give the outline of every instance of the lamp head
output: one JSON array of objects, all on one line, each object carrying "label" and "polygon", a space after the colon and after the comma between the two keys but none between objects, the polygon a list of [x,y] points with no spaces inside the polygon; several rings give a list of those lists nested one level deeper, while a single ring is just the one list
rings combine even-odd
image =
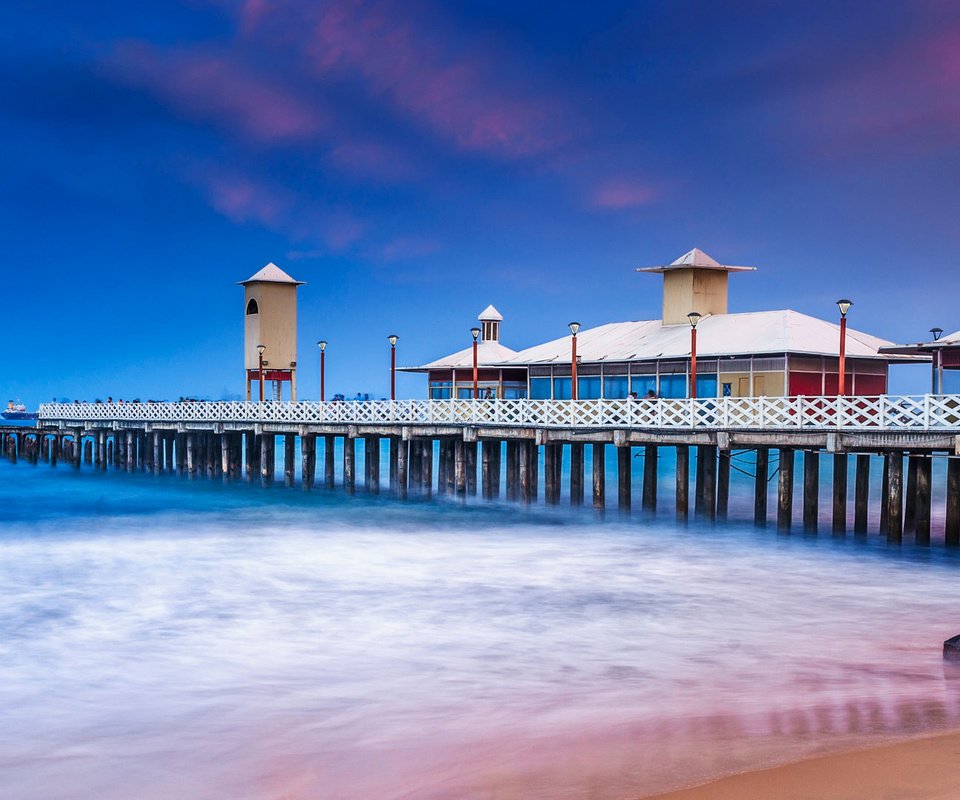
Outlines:
[{"label": "lamp head", "polygon": [[839,299],[836,303],[840,311],[842,317],[846,317],[847,314],[850,308],[853,304],[852,300],[846,299]]},{"label": "lamp head", "polygon": [[262,356],[265,350],[266,349],[264,345],[260,344],[259,343],[256,347],[258,354],[258,355]]},{"label": "lamp head", "polygon": [[569,322],[568,326],[573,336],[576,336],[580,328],[580,322]]},{"label": "lamp head", "polygon": [[325,340],[320,340],[316,343],[318,347],[321,352],[325,351],[325,349],[327,345],[327,341]]},{"label": "lamp head", "polygon": [[470,332],[473,338],[474,342],[478,341],[481,331],[479,327],[473,327]]},{"label": "lamp head", "polygon": [[389,337],[388,335],[388,340],[391,346],[391,347],[395,347],[399,338],[397,335],[390,335]]},{"label": "lamp head", "polygon": [[692,311],[688,313],[687,317],[691,327],[695,329],[697,325],[700,321],[703,315],[696,311]]},{"label": "lamp head", "polygon": [[936,327],[931,328],[929,332],[933,335],[934,341],[938,341],[944,332],[942,328]]}]

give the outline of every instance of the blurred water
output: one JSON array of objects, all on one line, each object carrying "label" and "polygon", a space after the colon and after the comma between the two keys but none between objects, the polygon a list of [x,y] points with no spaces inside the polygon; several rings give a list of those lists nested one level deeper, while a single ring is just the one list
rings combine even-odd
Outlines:
[{"label": "blurred water", "polygon": [[942,640],[960,631],[958,558],[942,549],[887,548],[879,542],[778,535],[739,525],[679,528],[665,521],[596,524],[590,513],[436,502],[401,505],[382,499],[87,472],[1,464],[0,475],[0,796],[15,798],[384,798],[631,797],[716,774],[895,736],[959,726],[960,683],[943,674]]}]

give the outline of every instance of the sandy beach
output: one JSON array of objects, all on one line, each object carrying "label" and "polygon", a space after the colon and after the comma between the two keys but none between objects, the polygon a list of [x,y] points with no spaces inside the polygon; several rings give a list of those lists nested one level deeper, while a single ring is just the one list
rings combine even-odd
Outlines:
[{"label": "sandy beach", "polygon": [[950,800],[960,797],[960,733],[955,732],[870,749],[820,757],[764,770],[734,775],[702,785],[646,798],[646,800],[788,800]]}]

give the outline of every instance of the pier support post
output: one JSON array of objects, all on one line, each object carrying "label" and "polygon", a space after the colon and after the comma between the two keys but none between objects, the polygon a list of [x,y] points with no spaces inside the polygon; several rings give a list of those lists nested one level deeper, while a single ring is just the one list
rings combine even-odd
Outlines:
[{"label": "pier support post", "polygon": [[346,492],[349,496],[355,494],[355,439],[349,436],[344,436],[342,440],[343,448],[343,485]]},{"label": "pier support post", "polygon": [[761,528],[765,528],[767,524],[768,505],[769,461],[769,448],[763,447],[756,449],[755,462],[754,511],[754,525]]},{"label": "pier support post", "polygon": [[515,439],[508,439],[506,443],[506,458],[507,462],[506,471],[506,499],[509,501],[515,501],[519,499],[520,494],[519,441]]},{"label": "pier support post", "polygon": [[778,509],[778,530],[788,532],[792,526],[793,506],[794,469],[795,454],[792,448],[780,448],[779,453]]},{"label": "pier support post", "polygon": [[716,516],[719,520],[727,520],[728,516],[729,503],[731,459],[731,454],[729,450],[720,450],[718,457]]},{"label": "pier support post", "polygon": [[887,542],[898,543],[902,542],[903,528],[903,499],[902,495],[903,481],[903,454],[899,452],[889,452],[887,456],[888,471],[887,514]]},{"label": "pier support post", "polygon": [[632,450],[630,446],[617,446],[618,482],[618,509],[621,514],[626,515],[630,513],[632,500],[631,492],[632,486]]},{"label": "pier support post", "polygon": [[906,486],[904,502],[904,532],[911,533],[916,531],[918,475],[920,456],[911,454],[907,459],[907,467]]},{"label": "pier support post", "polygon": [[457,497],[462,498],[466,496],[467,487],[466,468],[466,444],[462,438],[458,438],[453,441],[454,448],[455,490]]},{"label": "pier support post", "polygon": [[434,443],[432,439],[426,439],[421,442],[422,452],[422,491],[425,497],[430,497],[432,493],[433,483],[433,463]]},{"label": "pier support post", "polygon": [[529,504],[531,500],[530,465],[532,450],[529,442],[525,440],[521,440],[518,444],[518,476],[519,498],[523,504]]},{"label": "pier support post", "polygon": [[853,489],[853,533],[858,536],[867,536],[867,522],[870,509],[870,456],[866,453],[860,453],[857,457],[857,472]]},{"label": "pier support post", "polygon": [[883,536],[887,536],[888,526],[889,492],[889,469],[890,461],[887,453],[883,453],[883,462],[881,482],[881,497],[879,521],[879,533]]},{"label": "pier support post", "polygon": [[694,515],[696,519],[702,519],[705,515],[706,505],[704,483],[704,477],[705,459],[703,446],[696,446],[696,453],[695,481],[694,494]]},{"label": "pier support post", "polygon": [[819,451],[807,450],[803,453],[804,467],[803,510],[803,528],[805,533],[817,533],[819,518],[819,470],[820,456]]},{"label": "pier support post", "polygon": [[576,442],[570,444],[570,502],[571,506],[578,507],[583,505],[584,493],[584,443]]},{"label": "pier support post", "polygon": [[284,486],[291,489],[294,485],[295,469],[295,434],[289,433],[284,435]]},{"label": "pier support post", "polygon": [[275,434],[264,432],[261,436],[261,452],[260,461],[261,483],[265,488],[273,484],[275,477]]},{"label": "pier support post", "polygon": [[397,439],[397,471],[395,489],[395,496],[399,499],[403,500],[407,498],[408,494],[408,477],[409,443],[407,440]]},{"label": "pier support post", "polygon": [[[83,454],[84,464],[91,465],[93,462],[93,442],[88,439],[83,444]],[[35,441],[36,445],[40,444],[39,436]]]},{"label": "pier support post", "polygon": [[327,489],[331,490],[335,488],[335,436],[331,434],[324,435],[324,484]]},{"label": "pier support post", "polygon": [[531,440],[527,443],[531,451],[529,463],[530,471],[530,492],[531,502],[536,502],[539,497],[539,446],[535,440]]},{"label": "pier support post", "polygon": [[160,475],[162,468],[162,435],[160,431],[155,431],[152,433],[153,441],[152,470],[154,475],[156,476]]},{"label": "pier support post", "polygon": [[482,441],[480,457],[481,463],[481,497],[486,500],[492,499],[492,481],[491,474],[492,450],[494,443],[491,439]]},{"label": "pier support post", "polygon": [[945,545],[952,547],[960,546],[960,457],[950,457],[947,463],[947,478],[945,512]]},{"label": "pier support post", "polygon": [[448,441],[445,439],[438,439],[438,448],[437,471],[438,475],[437,482],[437,491],[438,495],[442,496],[446,494],[448,489],[447,484],[447,470],[449,455]]},{"label": "pier support post", "polygon": [[244,465],[245,477],[248,482],[253,481],[256,472],[254,455],[256,447],[255,434],[254,430],[249,430],[242,433],[244,444]]},{"label": "pier support post", "polygon": [[915,541],[917,545],[929,545],[931,530],[931,494],[932,472],[932,459],[928,454],[919,459],[916,477],[916,490]]},{"label": "pier support post", "polygon": [[316,462],[316,445],[317,437],[313,434],[304,434],[301,438],[301,458],[302,488],[307,491],[311,490],[315,484]]},{"label": "pier support post", "polygon": [[833,457],[833,497],[832,520],[832,533],[836,536],[842,536],[846,535],[847,521],[848,463],[848,456],[844,453],[836,453]]},{"label": "pier support post", "polygon": [[164,437],[165,471],[169,474],[175,473],[174,458],[174,449],[175,433],[167,433]]},{"label": "pier support post", "polygon": [[411,493],[418,494],[422,491],[422,464],[423,450],[421,441],[416,439],[412,439],[408,441],[409,453],[409,489]]},{"label": "pier support post", "polygon": [[712,445],[700,446],[700,454],[703,458],[703,502],[707,518],[712,522],[716,520],[717,503],[716,498],[717,454],[717,447]]},{"label": "pier support post", "polygon": [[606,487],[605,477],[606,475],[605,452],[605,443],[600,442],[592,444],[592,499],[594,511],[602,515],[605,511]]},{"label": "pier support post", "polygon": [[[126,470],[132,473],[135,469],[136,459],[135,461],[136,454],[135,441],[133,431],[126,431]],[[77,437],[76,443],[79,448],[79,437]],[[77,460],[77,464],[79,467],[79,460]],[[79,455],[76,456],[79,459]]]},{"label": "pier support post", "polygon": [[544,445],[545,500],[546,504],[553,505],[559,502],[559,493],[557,485],[557,470],[556,466],[557,452],[557,445],[549,443]]},{"label": "pier support post", "polygon": [[390,436],[389,439],[389,480],[390,490],[395,496],[397,493],[397,471],[398,449],[399,442],[397,437]]},{"label": "pier support post", "polygon": [[188,479],[193,481],[196,477],[196,448],[195,435],[192,431],[185,434],[186,440],[186,467]]},{"label": "pier support post", "polygon": [[687,523],[689,516],[689,454],[690,450],[689,445],[682,444],[676,446],[676,490],[675,505],[676,517],[679,522]]},{"label": "pier support post", "polygon": [[[59,454],[59,440],[57,436],[51,436],[49,442],[50,463],[52,467],[56,467],[58,462]],[[101,437],[103,436],[102,430],[100,433]],[[102,461],[100,467],[102,470]]]},{"label": "pier support post", "polygon": [[[373,494],[379,494],[380,490],[380,467],[381,440],[379,436],[367,436],[364,440],[364,455],[365,459],[364,486],[365,490]],[[391,473],[391,483],[393,478]]]},{"label": "pier support post", "polygon": [[465,456],[466,482],[466,493],[470,496],[477,496],[478,448],[478,442],[464,442]]},{"label": "pier support post", "polygon": [[654,445],[646,445],[644,449],[644,459],[642,493],[641,507],[646,516],[655,516],[657,505],[658,454],[658,447]]}]

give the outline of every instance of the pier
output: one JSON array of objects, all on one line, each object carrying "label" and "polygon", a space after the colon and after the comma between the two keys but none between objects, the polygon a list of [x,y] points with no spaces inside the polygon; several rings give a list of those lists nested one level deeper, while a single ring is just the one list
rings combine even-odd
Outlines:
[{"label": "pier", "polygon": [[[293,487],[297,482],[296,458],[300,454],[300,487],[334,489],[379,493],[382,440],[388,440],[389,492],[398,498],[436,494],[530,503],[560,504],[564,475],[572,507],[584,504],[586,449],[592,460],[592,503],[597,512],[605,512],[607,479],[617,482],[617,511],[632,512],[634,463],[642,460],[643,477],[639,508],[647,516],[658,509],[658,463],[661,448],[673,448],[676,456],[675,515],[681,522],[693,515],[710,521],[728,518],[732,456],[752,452],[755,524],[789,532],[798,522],[808,534],[819,531],[821,497],[831,497],[831,534],[867,535],[871,501],[879,512],[879,533],[892,543],[910,537],[919,544],[930,544],[932,532],[932,459],[947,457],[943,536],[946,546],[960,546],[960,395],[588,400],[435,400],[334,402],[51,403],[40,406],[37,427],[0,427],[7,459],[178,476],[188,479],[244,480]],[[880,496],[870,497],[871,455],[884,458]],[[820,458],[832,459],[832,485],[821,488]],[[617,449],[615,475],[607,475],[608,447]],[[793,508],[796,480],[802,481],[802,509]],[[356,471],[358,442],[365,452],[363,476]],[[277,447],[282,451],[282,473],[277,475]],[[691,477],[691,449],[697,466]]]}]

